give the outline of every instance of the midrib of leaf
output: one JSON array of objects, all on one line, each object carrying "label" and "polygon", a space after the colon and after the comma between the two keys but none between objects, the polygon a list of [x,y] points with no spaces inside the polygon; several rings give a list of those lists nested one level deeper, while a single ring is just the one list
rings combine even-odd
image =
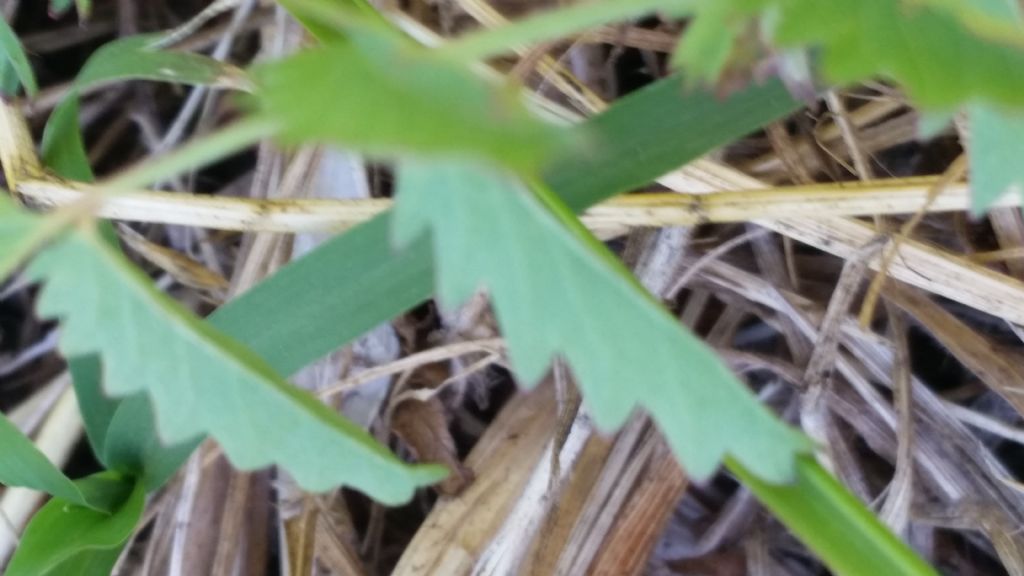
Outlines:
[{"label": "midrib of leaf", "polygon": [[41,254],[29,268],[30,277],[46,281],[38,306],[42,314],[62,317],[62,350],[70,356],[100,353],[105,369],[105,389],[116,397],[146,391],[157,411],[157,427],[165,443],[184,443],[207,433],[218,440],[230,460],[239,468],[250,469],[278,463],[309,491],[323,491],[344,483],[389,503],[405,502],[415,488],[443,477],[444,471],[432,466],[413,467],[401,463],[363,430],[346,421],[317,400],[283,381],[259,358],[157,292],[148,279],[91,231],[80,229]]}]

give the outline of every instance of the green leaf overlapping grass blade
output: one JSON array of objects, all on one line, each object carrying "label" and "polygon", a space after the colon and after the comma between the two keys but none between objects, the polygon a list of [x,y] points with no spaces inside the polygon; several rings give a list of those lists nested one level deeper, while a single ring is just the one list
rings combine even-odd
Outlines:
[{"label": "green leaf overlapping grass blade", "polygon": [[[395,251],[387,243],[391,218],[385,214],[328,242],[213,314],[209,321],[243,341],[283,373],[292,372],[431,296],[433,267],[431,249],[423,242]],[[579,211],[603,199],[641,185],[721,145],[789,113],[799,107],[778,82],[748,87],[722,99],[703,91],[683,92],[681,79],[669,77],[616,102],[608,111],[586,122],[586,131],[597,145],[585,151],[570,151],[547,169],[545,180],[573,210]],[[811,476],[823,473],[816,464],[798,467],[798,487],[752,484],[757,497],[773,500],[772,506],[790,525],[818,521],[805,507],[816,506],[816,513],[829,518],[839,535],[836,543],[811,542],[829,565],[850,568],[836,547],[879,552],[872,560],[887,568],[883,573],[931,574],[917,562],[913,571],[906,570],[908,549],[893,538],[882,525],[861,507],[856,521],[850,520],[840,486],[825,487],[827,497],[807,501],[791,495]],[[266,325],[276,326],[274,331],[264,330]],[[855,565],[847,573],[858,573]]]},{"label": "green leaf overlapping grass blade", "polygon": [[[366,433],[305,392],[283,381],[264,361],[157,291],[148,279],[93,230],[79,228],[39,255],[27,270],[31,277],[45,282],[38,306],[41,314],[62,318],[61,350],[70,358],[99,353],[104,366],[104,390],[117,397],[146,391],[155,408],[160,436],[167,444],[187,443],[207,433],[218,441],[234,465],[246,470],[278,463],[309,491],[323,491],[345,483],[386,503],[405,502],[416,488],[444,477],[444,470],[434,466],[409,466],[399,461]],[[139,415],[124,416],[128,421],[121,424],[116,412],[108,428],[105,454],[119,448],[110,438],[115,427],[132,430]]]},{"label": "green leaf overlapping grass blade", "polygon": [[517,374],[526,386],[539,381],[557,355],[566,359],[598,424],[606,429],[620,426],[638,403],[652,414],[682,465],[696,478],[708,478],[718,467],[724,455],[732,455],[759,476],[775,484],[792,481],[795,456],[810,449],[809,441],[774,417],[712,352],[649,296],[615,257],[585,230],[573,216],[558,220],[559,203],[552,199],[547,207],[511,175],[469,163],[403,161],[398,172],[398,196],[394,224],[395,237],[402,246],[421,241],[428,232],[436,252],[438,293],[443,303],[454,306],[468,299],[479,287],[487,288]]}]

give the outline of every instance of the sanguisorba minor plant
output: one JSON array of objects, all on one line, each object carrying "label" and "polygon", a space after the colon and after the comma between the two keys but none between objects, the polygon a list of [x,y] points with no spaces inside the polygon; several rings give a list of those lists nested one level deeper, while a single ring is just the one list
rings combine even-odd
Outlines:
[{"label": "sanguisorba minor plant", "polygon": [[[1,273],[21,272],[42,286],[38,313],[60,319],[62,352],[68,360],[90,444],[106,471],[72,482],[7,421],[0,418],[0,483],[44,490],[53,497],[32,519],[6,574],[108,574],[142,515],[146,495],[166,483],[203,437],[215,439],[233,465],[243,470],[278,465],[309,492],[348,486],[390,505],[445,477],[442,466],[402,462],[365,432],[283,377],[435,294],[444,305],[458,305],[483,286],[490,296],[517,378],[526,387],[538,382],[557,356],[576,374],[587,408],[600,426],[613,430],[638,405],[651,414],[689,476],[705,479],[724,464],[834,571],[847,574],[929,574],[934,572],[816,463],[812,442],[762,405],[713,352],[651,298],[610,251],[582,226],[576,214],[602,200],[627,191],[791,112],[800,106],[783,84],[813,94],[827,85],[880,77],[898,83],[935,124],[964,111],[972,120],[972,175],[978,212],[1022,181],[1021,156],[1024,94],[1024,38],[1015,1],[899,0],[603,0],[583,2],[426,47],[361,0],[279,0],[315,39],[295,56],[243,70],[200,55],[167,49],[174,37],[144,35],[111,42],[92,56],[46,126],[38,150],[15,106],[5,103],[0,114],[0,156],[11,197],[0,203]],[[397,179],[396,208],[340,235],[202,320],[167,297],[122,255],[110,227],[95,215],[155,182],[271,137],[282,145],[329,144],[392,163]],[[646,87],[585,122],[561,118],[480,63],[509,50],[652,13],[691,20],[673,60],[682,73]],[[78,129],[78,92],[92,85],[128,79],[203,85],[239,91],[249,114],[232,126],[107,182],[95,184]],[[12,30],[0,25],[3,89],[36,92],[32,71]],[[752,45],[783,79],[760,80],[722,97],[708,92],[721,73],[749,68]],[[59,193],[67,200],[58,210],[37,199]]]}]

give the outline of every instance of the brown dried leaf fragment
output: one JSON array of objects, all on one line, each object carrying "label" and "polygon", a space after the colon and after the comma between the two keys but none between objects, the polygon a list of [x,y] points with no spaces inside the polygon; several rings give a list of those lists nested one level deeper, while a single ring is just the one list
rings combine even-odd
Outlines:
[{"label": "brown dried leaf fragment", "polygon": [[458,494],[474,480],[473,472],[462,464],[458,456],[454,441],[450,433],[443,406],[435,396],[424,401],[413,399],[404,400],[395,406],[391,418],[392,431],[413,451],[418,461],[425,462],[436,462],[445,465],[452,473],[435,487],[442,495],[453,496]]}]

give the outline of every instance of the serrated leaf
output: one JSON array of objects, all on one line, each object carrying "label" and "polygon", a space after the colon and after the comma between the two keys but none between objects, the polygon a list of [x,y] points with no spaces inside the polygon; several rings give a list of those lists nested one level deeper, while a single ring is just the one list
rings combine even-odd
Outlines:
[{"label": "serrated leaf", "polygon": [[111,396],[124,396],[146,391],[157,410],[157,429],[166,444],[184,443],[207,433],[219,442],[236,468],[253,469],[276,463],[288,471],[304,489],[320,492],[344,483],[389,504],[407,500],[416,487],[432,483],[445,475],[438,467],[404,465],[361,429],[348,422],[313,397],[281,380],[265,362],[164,296],[114,248],[102,241],[94,230],[80,229],[69,235],[37,257],[27,271],[31,277],[45,282],[38,304],[40,314],[62,318],[61,350],[69,357],[100,353],[105,371],[104,387]]},{"label": "serrated leaf", "polygon": [[29,95],[33,95],[39,90],[30,64],[20,41],[8,22],[0,16],[0,56],[12,69],[21,84]]},{"label": "serrated leaf", "polygon": [[[118,507],[111,513],[104,513],[79,506],[59,498],[52,499],[35,514],[26,529],[5,572],[5,576],[109,576],[123,547],[134,531],[143,511],[145,502],[145,491],[142,482],[127,486],[130,492],[118,498]],[[106,482],[113,480],[111,473],[102,473],[79,482],[84,485],[99,480]]]},{"label": "serrated leaf", "polygon": [[[364,332],[430,297],[433,266],[430,247],[424,241],[396,251],[387,244],[391,217],[383,215],[334,238],[212,314],[210,322],[250,346],[280,372],[289,373],[358,337]],[[546,180],[569,206],[577,211],[610,196],[648,182],[728,141],[777,119],[799,107],[778,82],[750,86],[723,99],[701,90],[683,91],[681,79],[670,76],[615,102],[606,112],[586,121],[588,131],[601,145],[567,154],[546,170]],[[822,472],[818,465],[798,466],[800,477],[794,486],[751,484],[756,495],[767,500],[788,525],[794,525],[797,532],[813,528],[822,516],[842,533],[838,541],[815,539],[810,544],[830,566],[845,567],[848,550],[862,551],[884,566],[883,574],[928,574],[928,569],[908,571],[906,557],[914,554],[894,541],[883,525],[860,508],[852,520],[840,486],[834,483],[822,489],[824,496],[806,492],[801,485]]]},{"label": "serrated leaf", "polygon": [[714,473],[724,456],[731,455],[769,482],[785,482],[793,480],[795,455],[809,450],[808,441],[767,411],[703,343],[687,331],[645,293],[620,264],[570,216],[577,229],[571,231],[526,188],[506,174],[470,163],[403,161],[398,173],[398,201],[393,225],[396,240],[403,245],[422,240],[429,231],[438,267],[437,288],[442,301],[450,306],[462,302],[483,285],[488,289],[517,374],[527,384],[538,382],[556,356],[564,357],[572,368],[593,416],[606,429],[620,425],[638,403],[652,414],[687,472],[702,479]]},{"label": "serrated leaf", "polygon": [[823,71],[829,80],[838,84],[850,83],[878,75],[889,77],[903,85],[916,103],[929,108],[947,109],[970,100],[978,99],[1009,105],[1024,105],[1024,74],[1013,73],[1024,68],[1024,32],[1020,32],[1017,44],[998,42],[979,36],[951,10],[923,2],[909,3],[903,0],[860,0],[853,2],[838,0],[725,0],[714,5],[716,11],[731,9],[735,15],[755,16],[763,13],[775,27],[772,40],[783,46],[812,46],[820,49]]},{"label": "serrated leaf", "polygon": [[[521,99],[520,94],[513,86],[494,86],[460,66],[433,56],[425,49],[396,43],[392,37],[365,33],[349,42],[337,43],[305,51],[293,57],[266,65],[257,73],[260,114],[280,124],[283,138],[288,143],[323,141],[376,155],[419,154],[485,158],[525,171],[536,168],[566,141],[566,133],[531,116]],[[306,86],[310,78],[318,80],[316,90]]]}]

